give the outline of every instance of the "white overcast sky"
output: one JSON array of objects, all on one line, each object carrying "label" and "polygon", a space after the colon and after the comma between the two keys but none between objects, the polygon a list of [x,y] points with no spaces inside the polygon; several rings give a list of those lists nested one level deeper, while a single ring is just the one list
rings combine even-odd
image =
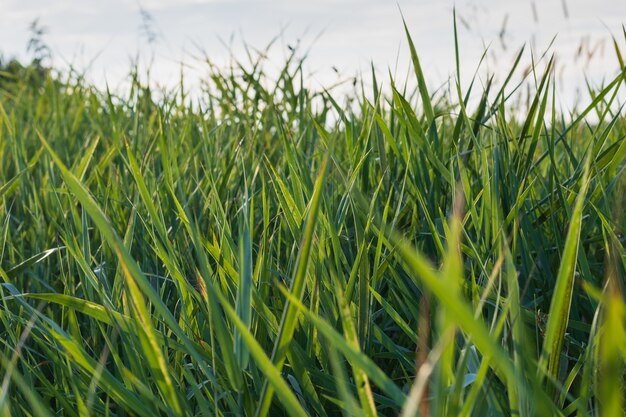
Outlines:
[{"label": "white overcast sky", "polygon": [[[163,84],[175,84],[182,62],[188,63],[196,77],[202,75],[202,66],[192,58],[201,47],[215,62],[226,62],[229,49],[221,43],[234,39],[232,49],[236,55],[241,55],[243,42],[259,48],[282,31],[282,37],[273,51],[277,65],[287,46],[300,38],[304,46],[311,46],[307,69],[318,84],[329,84],[337,77],[332,66],[345,75],[368,70],[371,61],[382,75],[400,58],[400,67],[406,67],[408,53],[399,10],[404,14],[429,81],[433,85],[442,84],[454,71],[452,11],[455,6],[458,16],[462,66],[467,77],[471,75],[485,47],[490,44],[489,66],[496,72],[511,63],[514,52],[524,43],[537,52],[542,52],[557,35],[552,51],[558,55],[561,92],[570,100],[576,87],[581,87],[585,75],[595,81],[614,76],[618,69],[610,34],[617,37],[626,54],[626,42],[621,32],[626,20],[626,1],[622,0],[419,0],[316,0],[181,0],[0,0],[0,52],[6,57],[25,57],[29,23],[37,18],[47,29],[46,40],[52,48],[55,66],[62,67],[71,64],[82,70],[89,65],[89,78],[97,84],[118,84],[129,70],[131,58],[138,54],[146,60],[153,55],[152,78]],[[152,17],[152,28],[158,35],[157,41],[150,46],[143,31],[140,7]],[[582,41],[586,53],[595,54],[590,63],[575,56]],[[504,45],[499,35],[505,27]]]}]

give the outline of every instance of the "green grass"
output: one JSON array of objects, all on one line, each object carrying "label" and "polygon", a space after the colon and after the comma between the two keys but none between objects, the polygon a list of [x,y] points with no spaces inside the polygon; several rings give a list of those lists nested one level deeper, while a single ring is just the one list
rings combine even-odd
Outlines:
[{"label": "green grass", "polygon": [[373,74],[371,83],[358,84],[349,101],[307,88],[300,59],[294,50],[278,76],[266,75],[262,56],[226,69],[211,68],[206,91],[192,99],[182,87],[166,95],[151,90],[132,72],[130,91],[121,96],[89,86],[81,77],[25,68],[0,74],[0,416],[282,416],[389,415],[482,416],[622,416],[624,411],[626,224],[626,117],[619,100],[626,76],[618,39],[616,77],[599,88],[587,86],[589,99],[573,114],[556,107],[554,64],[549,57],[536,59],[525,85],[531,86],[527,107],[521,104],[525,89],[511,80],[520,79],[523,50],[500,83],[473,78],[470,85],[460,85],[460,60],[449,91],[432,94],[409,35],[410,52],[415,71],[414,92],[392,78]]}]

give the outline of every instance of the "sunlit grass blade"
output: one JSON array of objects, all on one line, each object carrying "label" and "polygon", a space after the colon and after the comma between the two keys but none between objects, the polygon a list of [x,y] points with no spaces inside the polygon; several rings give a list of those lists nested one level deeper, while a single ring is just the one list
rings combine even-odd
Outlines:
[{"label": "sunlit grass blade", "polygon": [[575,271],[579,248],[583,217],[583,212],[589,180],[589,164],[592,156],[588,154],[581,188],[578,193],[573,211],[569,220],[569,225],[567,235],[550,307],[546,329],[538,371],[540,375],[544,372],[554,378],[558,378],[559,365],[561,358],[561,351],[570,315],[570,308],[574,289]]}]

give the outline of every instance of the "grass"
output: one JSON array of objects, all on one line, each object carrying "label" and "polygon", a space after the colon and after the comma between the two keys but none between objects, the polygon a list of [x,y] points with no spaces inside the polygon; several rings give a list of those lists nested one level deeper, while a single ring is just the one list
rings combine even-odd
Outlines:
[{"label": "grass", "polygon": [[95,89],[78,76],[24,68],[0,74],[0,416],[231,416],[381,415],[492,416],[621,416],[624,412],[625,305],[623,291],[626,266],[626,118],[618,98],[626,80],[624,62],[616,39],[617,76],[597,89],[588,84],[589,99],[582,111],[566,113],[556,107],[554,64],[548,56],[536,60],[526,84],[533,88],[525,107],[518,78],[523,50],[499,85],[491,78],[480,88],[477,74],[468,86],[460,85],[459,46],[456,73],[448,92],[431,93],[407,29],[417,88],[413,91],[389,76],[385,83],[360,84],[346,104],[327,91],[315,92],[305,86],[302,61],[294,50],[277,78],[265,74],[262,55],[224,70],[212,67],[202,101],[191,100],[183,87],[163,96],[131,74],[131,89],[123,96]]}]

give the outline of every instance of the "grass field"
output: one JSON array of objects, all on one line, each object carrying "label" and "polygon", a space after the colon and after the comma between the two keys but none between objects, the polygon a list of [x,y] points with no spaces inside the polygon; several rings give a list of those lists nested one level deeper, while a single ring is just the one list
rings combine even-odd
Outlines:
[{"label": "grass field", "polygon": [[183,85],[171,94],[159,95],[132,73],[130,90],[122,95],[95,89],[80,77],[28,67],[0,73],[0,416],[339,416],[623,416],[624,410],[626,223],[626,117],[619,101],[626,74],[618,38],[613,78],[599,88],[588,86],[588,99],[572,114],[556,107],[554,60],[537,57],[524,85],[532,87],[527,101],[517,82],[530,53],[522,51],[501,83],[478,80],[431,95],[410,38],[415,91],[387,76],[372,74],[370,83],[357,84],[351,102],[307,88],[296,50],[277,77],[266,75],[261,56],[224,70],[213,68],[201,101],[189,97]]}]

